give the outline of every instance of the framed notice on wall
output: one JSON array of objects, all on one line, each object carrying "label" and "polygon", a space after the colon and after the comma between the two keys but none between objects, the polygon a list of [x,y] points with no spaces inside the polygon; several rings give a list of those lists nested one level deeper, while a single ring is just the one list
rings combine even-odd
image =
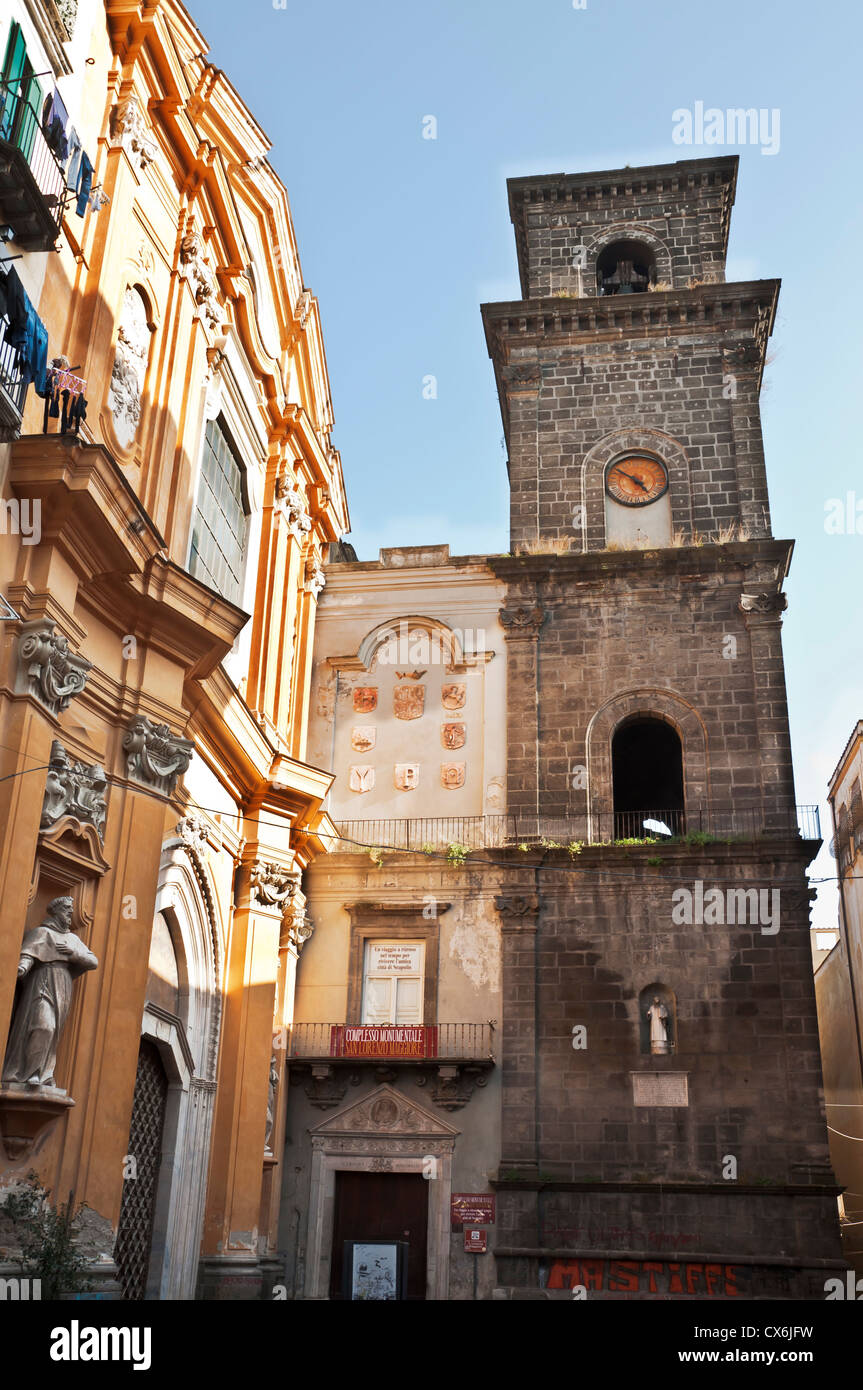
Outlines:
[{"label": "framed notice on wall", "polygon": [[343,1297],[352,1301],[397,1301],[407,1297],[407,1265],[408,1243],[404,1241],[373,1241],[345,1240],[344,1245],[343,1272]]}]

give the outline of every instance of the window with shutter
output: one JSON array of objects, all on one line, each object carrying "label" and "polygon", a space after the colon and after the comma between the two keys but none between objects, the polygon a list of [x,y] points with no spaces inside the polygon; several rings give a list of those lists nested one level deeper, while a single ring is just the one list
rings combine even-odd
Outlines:
[{"label": "window with shutter", "polygon": [[368,1025],[394,1025],[405,1026],[418,1025],[423,1022],[423,994],[424,942],[370,940],[365,943],[363,994],[363,1024]]}]

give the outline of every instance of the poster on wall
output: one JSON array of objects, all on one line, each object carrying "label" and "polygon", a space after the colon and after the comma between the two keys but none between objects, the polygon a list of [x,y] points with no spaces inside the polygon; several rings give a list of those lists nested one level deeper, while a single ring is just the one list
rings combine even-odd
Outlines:
[{"label": "poster on wall", "polygon": [[396,1301],[406,1298],[407,1260],[407,1241],[370,1241],[348,1240],[344,1242],[343,1266],[345,1287],[344,1296],[352,1301]]}]

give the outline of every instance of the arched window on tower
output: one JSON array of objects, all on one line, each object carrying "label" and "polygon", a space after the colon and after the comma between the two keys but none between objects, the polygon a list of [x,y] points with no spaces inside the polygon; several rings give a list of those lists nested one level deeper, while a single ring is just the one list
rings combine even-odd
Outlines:
[{"label": "arched window on tower", "polygon": [[663,719],[637,716],[619,726],[612,739],[612,765],[615,839],[642,838],[655,834],[660,837],[683,834],[684,830],[683,762],[681,741],[675,729]]},{"label": "arched window on tower", "polygon": [[654,255],[646,244],[635,240],[622,240],[606,246],[597,259],[597,291],[599,295],[629,294],[647,291],[650,285],[656,283],[656,268]]}]

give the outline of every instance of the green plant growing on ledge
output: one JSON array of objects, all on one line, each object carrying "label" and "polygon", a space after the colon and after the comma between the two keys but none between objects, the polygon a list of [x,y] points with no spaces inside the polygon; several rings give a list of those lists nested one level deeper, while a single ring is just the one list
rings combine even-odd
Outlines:
[{"label": "green plant growing on ledge", "polygon": [[518,847],[520,851],[525,852],[529,852],[530,846],[525,842],[521,842]]},{"label": "green plant growing on ledge", "polygon": [[540,841],[541,847],[546,848],[555,849],[563,847],[561,843],[544,837]]},{"label": "green plant growing on ledge", "polygon": [[654,856],[649,856],[646,861],[647,865],[653,867],[661,866],[663,861],[661,856],[656,855]]},{"label": "green plant growing on ledge", "polygon": [[462,867],[465,863],[469,854],[469,847],[457,842],[452,842],[447,847],[447,859],[450,864],[456,867]]},{"label": "green plant growing on ledge", "polygon": [[384,862],[383,850],[378,847],[369,848],[369,858],[379,871],[383,866]]},{"label": "green plant growing on ledge", "polygon": [[573,859],[582,853],[583,846],[583,842],[573,840],[568,844],[567,849],[571,859]]},{"label": "green plant growing on ledge", "polygon": [[434,854],[435,850],[435,845],[431,842],[424,842],[422,846],[422,851],[424,854],[429,856]]},{"label": "green plant growing on ledge", "polygon": [[86,1272],[88,1258],[75,1243],[79,1219],[86,1206],[82,1203],[75,1211],[71,1191],[67,1203],[52,1207],[49,1203],[50,1192],[42,1186],[35,1171],[30,1170],[22,1190],[8,1194],[2,1210],[12,1223],[21,1244],[21,1264],[24,1275],[41,1281],[41,1297],[44,1301],[66,1299],[76,1293],[89,1292],[93,1286]]}]

